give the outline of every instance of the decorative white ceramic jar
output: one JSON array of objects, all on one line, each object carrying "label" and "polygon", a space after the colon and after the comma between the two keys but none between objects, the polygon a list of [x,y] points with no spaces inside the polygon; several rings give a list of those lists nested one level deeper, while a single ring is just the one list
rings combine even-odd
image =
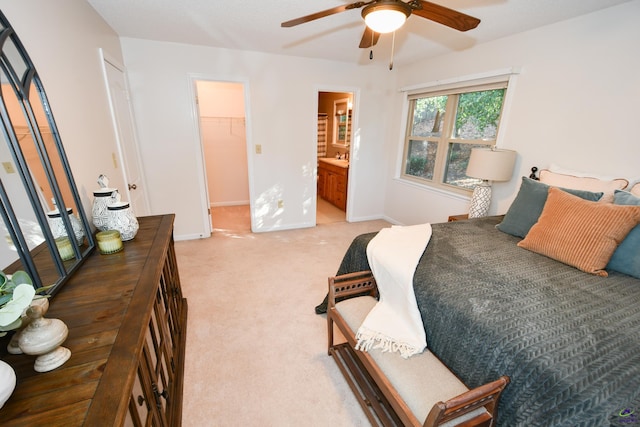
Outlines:
[{"label": "decorative white ceramic jar", "polygon": [[119,191],[115,188],[102,188],[93,192],[94,198],[92,209],[92,220],[97,229],[104,231],[109,229],[107,225],[108,219],[108,214],[107,207],[111,204],[117,201],[117,199],[112,197],[113,193]]},{"label": "decorative white ceramic jar", "polygon": [[133,239],[137,233],[139,226],[137,219],[132,211],[128,202],[115,202],[107,207],[108,213],[108,220],[107,225],[109,230],[116,230],[120,232],[121,241],[127,241]]},{"label": "decorative white ceramic jar", "polygon": [[9,398],[13,392],[15,388],[16,382],[16,377],[15,372],[11,366],[5,362],[0,360],[0,408],[2,408],[4,404]]},{"label": "decorative white ceramic jar", "polygon": [[[47,215],[50,228],[54,238],[67,237],[67,231],[60,213],[58,209],[53,210],[48,212]],[[72,208],[67,208],[67,214],[71,224],[77,243],[81,246],[84,241],[84,233],[83,228],[78,218],[73,213]]]}]

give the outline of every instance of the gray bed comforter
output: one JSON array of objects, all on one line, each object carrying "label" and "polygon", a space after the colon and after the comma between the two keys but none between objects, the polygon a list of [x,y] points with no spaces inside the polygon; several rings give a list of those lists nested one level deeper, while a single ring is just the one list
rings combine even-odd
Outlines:
[{"label": "gray bed comforter", "polygon": [[[516,246],[519,239],[498,231],[495,227],[501,218],[492,217],[433,225],[433,234],[415,272],[414,288],[427,335],[428,348],[435,354],[470,387],[475,387],[507,374],[511,379],[499,402],[498,426],[594,426],[629,425],[629,421],[640,423],[640,280],[613,272],[606,278],[592,275]],[[376,233],[356,237],[345,256],[337,274],[368,269],[366,245]]]}]

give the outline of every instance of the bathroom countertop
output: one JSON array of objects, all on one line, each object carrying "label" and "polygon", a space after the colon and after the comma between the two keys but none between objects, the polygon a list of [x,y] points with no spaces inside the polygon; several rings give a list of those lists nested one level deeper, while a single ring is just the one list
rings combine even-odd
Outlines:
[{"label": "bathroom countertop", "polygon": [[343,168],[348,168],[349,166],[349,162],[348,160],[332,158],[318,158],[318,161],[326,163],[337,166]]}]

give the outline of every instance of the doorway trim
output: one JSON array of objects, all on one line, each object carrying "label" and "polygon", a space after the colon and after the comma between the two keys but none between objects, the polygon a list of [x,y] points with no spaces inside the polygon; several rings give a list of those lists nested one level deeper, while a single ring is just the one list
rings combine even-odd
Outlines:
[{"label": "doorway trim", "polygon": [[[133,104],[131,106],[129,84],[126,68],[123,64],[102,48],[99,48],[99,53],[101,60],[101,67],[106,88],[114,136],[118,153],[118,162],[121,167],[121,173],[124,184],[128,187],[123,188],[129,201],[133,200],[129,187],[131,179],[126,167],[135,167],[139,174],[138,178],[142,193],[141,199],[143,204],[141,212],[145,215],[149,215],[151,211],[145,172],[142,161],[135,118],[131,116],[133,113]],[[127,158],[123,140],[116,117],[116,106],[110,91],[110,82],[107,69],[108,64],[115,68],[118,72],[122,73],[126,92],[128,108],[127,113],[131,122],[132,132],[132,141],[130,141],[135,159]]]},{"label": "doorway trim", "polygon": [[[351,222],[353,207],[352,208],[355,187],[353,178],[357,169],[357,155],[360,143],[359,121],[360,107],[360,88],[351,86],[317,85],[314,89],[315,98],[314,99],[314,118],[313,123],[317,124],[318,101],[321,92],[346,93],[351,93],[353,97],[353,108],[354,112],[352,116],[351,139],[349,150],[349,166],[347,188],[347,203],[345,217],[346,222]],[[315,206],[313,221],[315,225],[317,222],[317,205],[315,201],[317,198],[317,184],[315,188],[316,199],[314,199],[314,208]],[[318,173],[317,170],[317,153],[316,156],[316,164],[315,181],[317,182]],[[317,128],[313,134],[317,135]],[[315,148],[313,152],[318,152]]]},{"label": "doorway trim", "polygon": [[203,219],[205,222],[205,229],[212,233],[212,221],[210,207],[210,202],[207,181],[205,158],[200,125],[199,111],[196,85],[197,81],[203,81],[220,82],[242,84],[243,89],[245,120],[245,137],[246,141],[250,212],[251,230],[254,231],[255,220],[254,213],[253,156],[252,158],[250,147],[252,147],[252,131],[250,111],[249,94],[250,91],[248,79],[234,77],[209,75],[210,74],[188,73],[190,97],[192,101],[192,118],[194,127],[198,140],[199,146],[197,162],[197,169],[198,179],[200,183],[200,199]]}]

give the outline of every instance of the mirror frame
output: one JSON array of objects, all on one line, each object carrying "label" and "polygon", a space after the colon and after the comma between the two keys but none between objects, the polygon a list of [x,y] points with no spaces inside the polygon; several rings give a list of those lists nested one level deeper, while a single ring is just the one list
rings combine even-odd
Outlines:
[{"label": "mirror frame", "polygon": [[[53,195],[53,203],[60,214],[68,211],[50,157],[56,155],[61,164],[71,196],[77,210],[76,214],[84,232],[84,239],[81,244],[74,238],[69,238],[74,254],[73,262],[63,260],[59,252],[43,205],[25,157],[5,103],[3,91],[0,91],[0,118],[3,134],[36,218],[46,242],[32,249],[29,248],[19,222],[4,185],[0,179],[0,216],[4,221],[20,259],[7,266],[0,266],[9,270],[24,269],[31,277],[35,288],[50,286],[46,293],[52,295],[57,292],[73,273],[95,249],[96,243],[86,216],[44,88],[35,67],[18,37],[1,10],[0,12],[0,74],[8,78],[25,116],[33,142]],[[29,96],[31,90],[36,90],[47,120],[56,152],[48,152],[42,137]],[[57,276],[55,282],[48,281],[43,284],[43,278],[34,259],[46,247],[49,251]],[[8,40],[12,43],[24,63],[19,63],[21,74],[19,75],[10,58],[5,53],[5,49],[9,45]],[[69,215],[60,215],[68,236],[74,236],[74,230]]]}]

